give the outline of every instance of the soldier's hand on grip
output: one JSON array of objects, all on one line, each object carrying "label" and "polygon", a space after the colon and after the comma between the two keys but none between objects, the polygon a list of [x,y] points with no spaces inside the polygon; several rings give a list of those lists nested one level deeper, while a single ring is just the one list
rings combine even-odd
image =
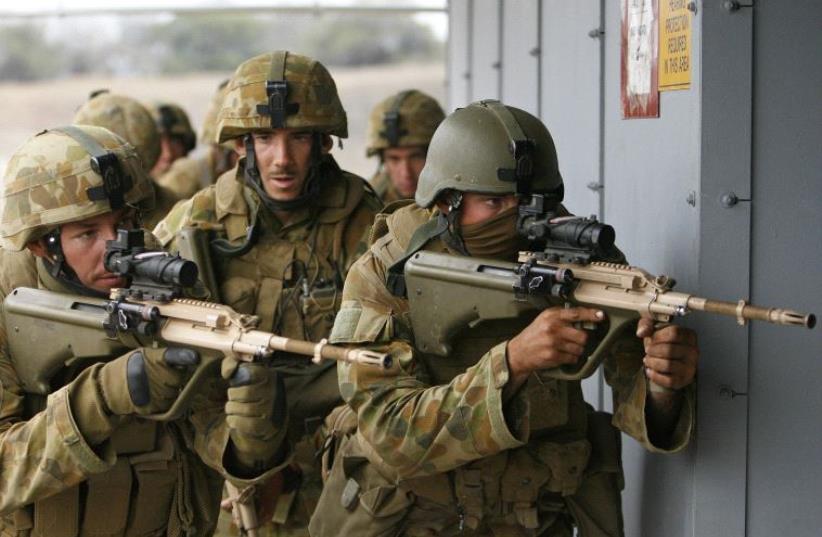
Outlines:
[{"label": "soldier's hand on grip", "polygon": [[699,353],[696,333],[692,330],[681,326],[669,325],[658,330],[654,330],[654,322],[650,319],[644,318],[639,321],[637,332],[637,336],[643,339],[646,354],[643,361],[647,378],[654,383],[665,388],[676,390],[684,387],[692,383],[695,377]]},{"label": "soldier's hand on grip", "polygon": [[225,357],[221,365],[221,373],[224,379],[229,380],[228,399],[225,407],[226,421],[233,449],[232,456],[247,472],[261,473],[270,467],[275,457],[280,450],[285,431],[287,416],[285,393],[282,376],[272,369],[261,364],[240,362],[230,357]]},{"label": "soldier's hand on grip", "polygon": [[132,414],[145,415],[165,412],[174,402],[188,377],[187,367],[197,365],[201,359],[196,351],[188,348],[169,347],[160,349],[148,348],[140,348],[116,359],[102,367],[100,371],[99,383],[101,394],[109,411],[115,415],[127,415]]},{"label": "soldier's hand on grip", "polygon": [[589,322],[601,322],[604,318],[604,313],[596,309],[579,307],[571,308],[556,308],[548,308],[539,314],[534,321],[508,342],[507,354],[511,380],[515,386],[523,382],[531,372],[563,365],[576,363],[584,351],[588,336],[585,330],[575,327],[574,323]]}]

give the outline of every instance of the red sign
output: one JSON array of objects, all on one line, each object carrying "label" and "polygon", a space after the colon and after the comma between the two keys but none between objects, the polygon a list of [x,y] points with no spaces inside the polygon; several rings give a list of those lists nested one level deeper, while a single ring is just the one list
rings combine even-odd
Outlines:
[{"label": "red sign", "polygon": [[623,119],[638,118],[659,117],[658,60],[658,7],[657,0],[621,0],[621,98]]}]

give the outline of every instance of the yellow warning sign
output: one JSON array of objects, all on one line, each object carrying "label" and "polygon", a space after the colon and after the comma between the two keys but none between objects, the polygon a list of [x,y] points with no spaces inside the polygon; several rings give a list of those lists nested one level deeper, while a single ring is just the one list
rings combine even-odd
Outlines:
[{"label": "yellow warning sign", "polygon": [[690,88],[691,72],[691,12],[688,8],[689,0],[659,0],[659,50],[658,61],[659,91],[686,89]]}]

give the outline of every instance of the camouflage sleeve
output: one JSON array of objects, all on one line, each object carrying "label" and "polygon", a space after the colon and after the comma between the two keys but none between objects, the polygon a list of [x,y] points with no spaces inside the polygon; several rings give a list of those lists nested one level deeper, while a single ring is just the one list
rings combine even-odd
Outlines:
[{"label": "camouflage sleeve", "polygon": [[605,360],[604,369],[605,379],[612,389],[614,409],[613,425],[634,438],[645,448],[653,452],[673,453],[682,450],[688,444],[694,427],[695,415],[695,384],[693,383],[683,390],[683,401],[678,419],[668,444],[664,447],[653,444],[649,438],[648,425],[645,413],[648,388],[643,366],[644,349],[641,340],[629,332],[615,343],[609,357]]},{"label": "camouflage sleeve", "polygon": [[[253,478],[241,478],[233,474],[231,469],[225,466],[225,455],[229,440],[229,431],[225,421],[224,407],[226,400],[226,391],[227,387],[221,379],[213,379],[209,385],[193,400],[188,422],[193,426],[194,438],[194,449],[203,462],[242,489],[255,484],[264,482],[280,471],[291,462],[291,457],[287,456],[275,466],[267,470],[262,474]],[[291,454],[284,433],[281,440],[284,453]]]},{"label": "camouflage sleeve", "polygon": [[187,226],[215,221],[214,187],[209,187],[195,194],[191,199],[178,202],[160,222],[153,228],[153,234],[160,242],[163,248],[172,251],[178,250],[174,242],[177,232]]},{"label": "camouflage sleeve", "polygon": [[78,427],[71,409],[68,395],[71,385],[66,386],[48,396],[46,408],[29,419],[24,419],[24,399],[29,396],[24,394],[12,364],[5,351],[0,351],[0,514],[7,513],[76,485],[91,475],[108,470],[114,465],[116,458],[113,448],[107,442],[95,449],[88,444]]},{"label": "camouflage sleeve", "polygon": [[[503,399],[503,390],[509,377],[504,343],[493,348],[478,360],[476,364],[445,385],[430,386],[421,380],[413,350],[407,341],[398,338],[397,326],[403,322],[396,314],[406,308],[399,299],[390,296],[383,284],[375,285],[383,266],[370,251],[354,264],[346,282],[340,326],[336,322],[332,337],[338,343],[371,341],[375,347],[389,351],[394,359],[394,366],[387,371],[367,366],[341,364],[338,369],[342,396],[358,415],[359,434],[369,443],[378,457],[402,477],[411,477],[443,472],[480,458],[523,445],[527,441],[528,421],[510,420]],[[518,423],[512,431],[509,422]]]}]

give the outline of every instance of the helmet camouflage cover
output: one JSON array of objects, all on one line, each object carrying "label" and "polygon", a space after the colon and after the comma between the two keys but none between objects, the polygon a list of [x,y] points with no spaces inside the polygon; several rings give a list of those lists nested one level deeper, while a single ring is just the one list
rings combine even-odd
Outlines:
[{"label": "helmet camouflage cover", "polygon": [[[115,134],[103,128],[94,126],[72,126],[42,132],[26,141],[12,156],[7,166],[0,191],[0,247],[20,251],[30,242],[40,238],[59,225],[81,220],[110,212],[120,204],[126,204],[146,210],[152,206],[154,194],[151,181],[140,164],[139,158],[133,146]],[[105,181],[100,171],[107,177]]]},{"label": "helmet camouflage cover", "polygon": [[167,102],[157,102],[149,106],[149,110],[153,117],[159,133],[181,140],[187,152],[193,150],[196,145],[196,135],[192,127],[188,116],[184,110],[179,105]]},{"label": "helmet camouflage cover", "polygon": [[217,119],[217,142],[220,143],[247,133],[282,128],[306,129],[346,138],[348,134],[346,114],[340,101],[335,83],[329,72],[320,62],[308,57],[284,51],[276,51],[257,56],[240,64],[228,84],[222,106]]},{"label": "helmet camouflage cover", "polygon": [[429,95],[417,90],[405,90],[389,97],[382,101],[372,109],[369,119],[366,152],[367,156],[373,156],[383,149],[395,147],[428,146],[435,130],[445,117],[445,113],[437,101]]},{"label": "helmet camouflage cover", "polygon": [[[217,134],[217,121],[227,89],[229,80],[225,79],[218,87],[210,102],[205,114],[201,128],[200,139],[201,143],[210,145],[216,144],[218,139]],[[226,149],[233,149],[233,143],[232,145]]]},{"label": "helmet camouflage cover", "polygon": [[72,123],[79,125],[94,125],[106,128],[130,143],[136,149],[145,169],[150,170],[158,159],[161,151],[160,135],[150,112],[138,101],[129,97],[104,92],[96,94],[85,103],[76,113]]},{"label": "helmet camouflage cover", "polygon": [[553,193],[561,202],[563,187],[554,142],[548,130],[540,120],[526,111],[491,100],[474,102],[450,114],[440,125],[434,134],[429,147],[426,163],[420,175],[415,198],[416,203],[422,207],[431,207],[440,193],[447,189],[459,191],[501,195],[520,193]]}]

